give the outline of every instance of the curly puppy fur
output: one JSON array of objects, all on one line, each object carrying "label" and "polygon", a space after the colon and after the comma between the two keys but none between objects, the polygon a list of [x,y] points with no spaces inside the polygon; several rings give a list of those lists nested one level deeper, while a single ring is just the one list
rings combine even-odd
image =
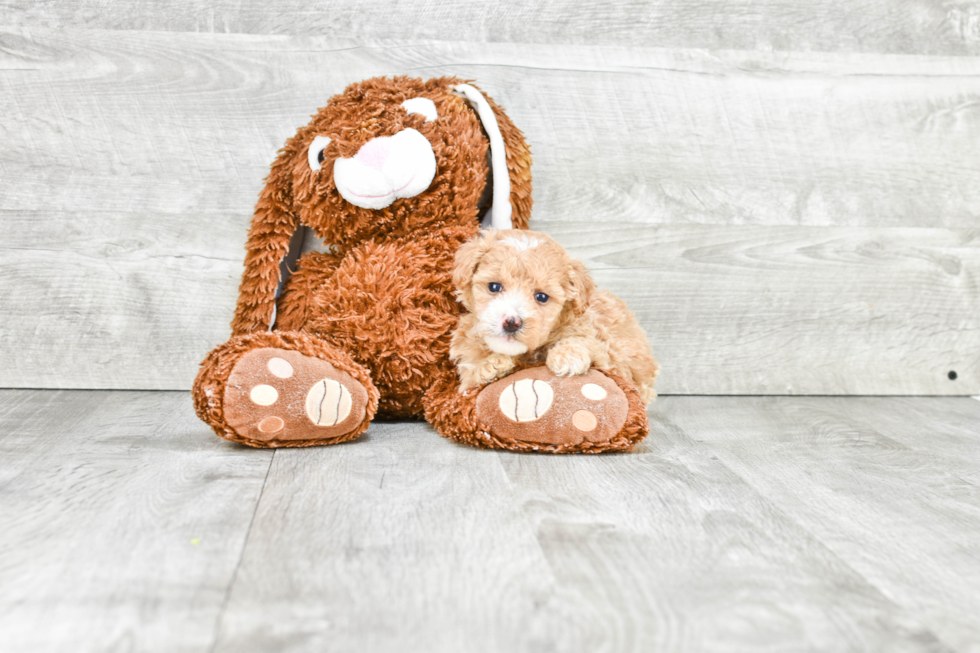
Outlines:
[{"label": "curly puppy fur", "polygon": [[488,230],[462,246],[456,253],[453,277],[458,299],[467,310],[453,336],[449,356],[457,364],[461,393],[511,373],[515,367],[543,361],[554,374],[561,376],[584,374],[592,367],[618,375],[635,384],[645,404],[655,399],[654,382],[659,368],[653,357],[646,337],[634,315],[618,297],[597,288],[581,261],[573,260],[561,245],[544,233],[513,230]]}]

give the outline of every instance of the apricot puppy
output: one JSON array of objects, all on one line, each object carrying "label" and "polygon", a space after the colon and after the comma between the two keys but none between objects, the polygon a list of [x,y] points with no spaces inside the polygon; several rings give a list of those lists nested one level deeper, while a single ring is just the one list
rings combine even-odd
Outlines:
[{"label": "apricot puppy", "polygon": [[593,366],[602,371],[610,371],[632,381],[646,404],[655,398],[654,381],[659,369],[643,331],[634,315],[619,298],[596,287],[582,262],[572,259],[561,245],[544,233],[520,230],[487,230],[457,249],[453,277],[457,298],[469,312],[463,315],[451,341],[450,356],[455,363],[461,380],[460,393],[506,375],[517,365],[544,361],[553,374],[562,376],[583,375]]}]

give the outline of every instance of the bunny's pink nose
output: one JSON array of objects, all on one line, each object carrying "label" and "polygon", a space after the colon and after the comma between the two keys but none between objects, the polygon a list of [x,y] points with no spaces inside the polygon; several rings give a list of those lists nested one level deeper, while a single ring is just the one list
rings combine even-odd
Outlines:
[{"label": "bunny's pink nose", "polygon": [[391,137],[379,137],[371,140],[364,144],[359,150],[354,158],[364,165],[377,170],[381,170],[391,151],[392,147]]}]

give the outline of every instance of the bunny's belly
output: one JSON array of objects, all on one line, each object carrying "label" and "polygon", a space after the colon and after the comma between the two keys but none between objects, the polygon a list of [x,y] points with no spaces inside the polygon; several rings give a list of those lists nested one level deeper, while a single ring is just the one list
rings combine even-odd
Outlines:
[{"label": "bunny's belly", "polygon": [[456,373],[448,359],[451,336],[462,309],[454,297],[451,276],[455,249],[469,236],[468,231],[457,228],[439,238],[367,244],[348,253],[330,275],[310,285],[308,315],[301,328],[350,353],[356,361],[370,370],[373,381],[381,394],[378,415],[391,417],[423,416],[422,397],[439,376]]}]

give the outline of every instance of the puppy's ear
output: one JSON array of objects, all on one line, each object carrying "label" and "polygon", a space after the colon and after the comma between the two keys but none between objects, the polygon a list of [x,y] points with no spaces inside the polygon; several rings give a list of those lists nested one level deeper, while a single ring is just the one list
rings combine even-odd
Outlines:
[{"label": "puppy's ear", "polygon": [[587,269],[581,261],[575,260],[570,263],[565,286],[566,298],[566,305],[571,311],[575,317],[581,317],[586,311],[596,286]]},{"label": "puppy's ear", "polygon": [[468,241],[458,248],[456,252],[452,277],[453,283],[456,288],[456,295],[466,309],[472,311],[473,302],[472,285],[473,276],[483,257],[497,239],[497,230],[490,229],[481,233],[476,237]]}]

